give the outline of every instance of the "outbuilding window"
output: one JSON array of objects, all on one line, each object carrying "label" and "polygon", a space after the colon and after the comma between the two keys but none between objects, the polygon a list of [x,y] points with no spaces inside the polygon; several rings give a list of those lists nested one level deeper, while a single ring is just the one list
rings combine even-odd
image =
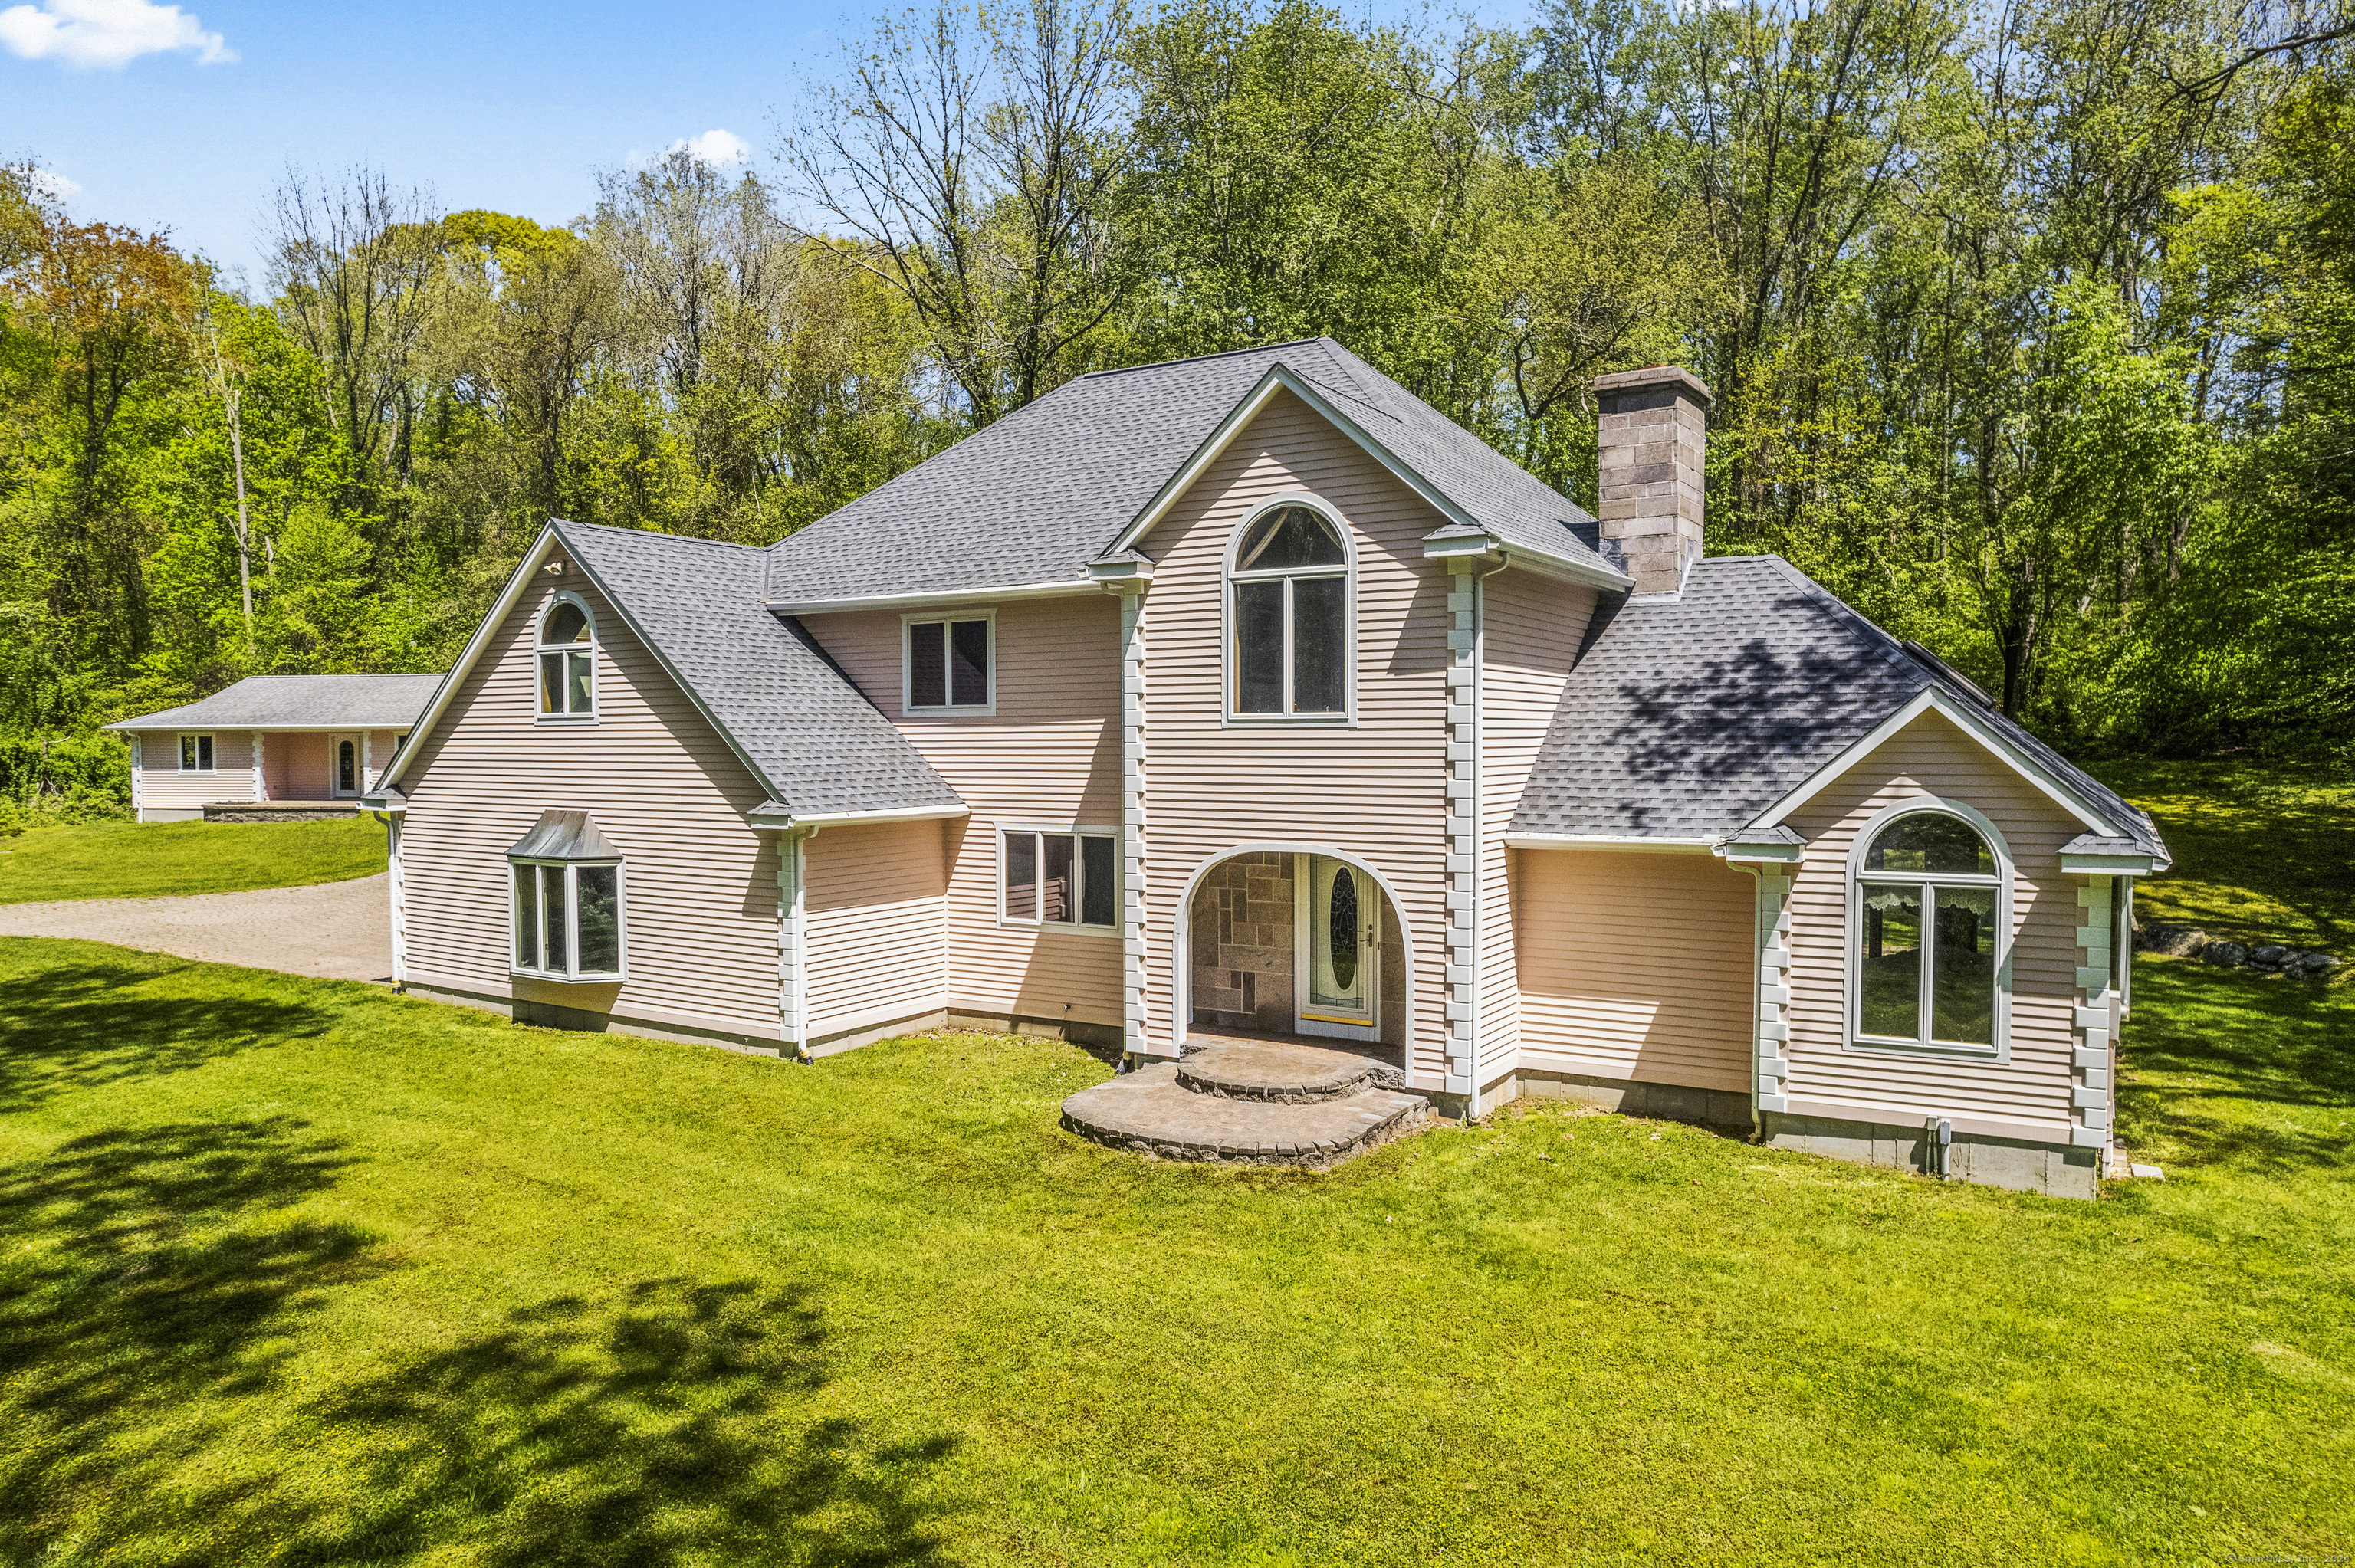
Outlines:
[{"label": "outbuilding window", "polygon": [[568,594],[559,596],[541,617],[538,647],[539,715],[546,720],[590,720],[595,717],[595,625],[587,606]]},{"label": "outbuilding window", "polygon": [[1852,1035],[1859,1045],[1994,1054],[2003,1043],[2010,910],[2009,859],[1990,824],[1968,820],[1945,801],[1899,807],[1870,825],[1852,863]]},{"label": "outbuilding window", "polygon": [[208,733],[198,734],[183,734],[178,736],[179,753],[179,770],[183,772],[215,772],[215,757],[214,736]]},{"label": "outbuilding window", "polygon": [[1010,924],[1036,925],[1047,929],[1114,930],[1118,921],[1118,852],[1116,836],[1109,832],[1014,830],[1001,832],[1001,918]]},{"label": "outbuilding window", "polygon": [[1229,570],[1229,710],[1237,719],[1346,719],[1351,697],[1352,570],[1343,530],[1320,509],[1297,500],[1273,505],[1245,524],[1238,535]]},{"label": "outbuilding window", "polygon": [[956,616],[912,615],[903,618],[903,712],[914,714],[986,715],[994,711],[994,611]]},{"label": "outbuilding window", "polygon": [[517,974],[559,980],[615,980],[625,975],[624,885],[623,860],[617,848],[602,837],[586,812],[549,810],[508,853],[510,871],[512,965]]}]

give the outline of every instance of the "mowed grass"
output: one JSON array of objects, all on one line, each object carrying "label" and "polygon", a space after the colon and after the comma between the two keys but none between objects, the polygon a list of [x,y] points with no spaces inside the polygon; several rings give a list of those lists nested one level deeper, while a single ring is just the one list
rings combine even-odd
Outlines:
[{"label": "mowed grass", "polygon": [[1058,1101],[1106,1071],[1075,1048],[1039,1039],[964,1035],[889,1042],[805,1068],[687,1045],[539,1030],[374,991],[55,941],[0,943],[0,1560],[55,1563],[1364,1563],[1620,1562],[2168,1563],[2342,1552],[2355,1536],[2354,995],[2160,960],[2146,964],[2127,1042],[2126,1138],[2170,1173],[2083,1203],[1928,1182],[1657,1122],[1540,1108],[1414,1138],[1326,1175],[1173,1168],[1095,1148],[1057,1129]]},{"label": "mowed grass", "polygon": [[2200,925],[2216,939],[2281,942],[2355,960],[2355,778],[2327,765],[2258,764],[2234,760],[2159,761],[2113,764],[2100,769],[2107,782],[2155,818],[2176,859],[2172,872],[2137,885],[2137,910],[2140,919]]},{"label": "mowed grass", "polygon": [[387,867],[386,829],[370,817],[280,823],[110,822],[38,827],[0,842],[0,904],[215,893],[328,883],[375,874]]}]

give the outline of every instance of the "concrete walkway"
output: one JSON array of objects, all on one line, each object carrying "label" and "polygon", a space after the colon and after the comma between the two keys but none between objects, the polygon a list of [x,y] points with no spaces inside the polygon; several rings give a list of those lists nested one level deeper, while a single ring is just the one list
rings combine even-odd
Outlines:
[{"label": "concrete walkway", "polygon": [[379,875],[308,886],[188,896],[88,900],[0,906],[0,936],[37,936],[89,939],[191,959],[322,978],[390,982],[389,875]]}]

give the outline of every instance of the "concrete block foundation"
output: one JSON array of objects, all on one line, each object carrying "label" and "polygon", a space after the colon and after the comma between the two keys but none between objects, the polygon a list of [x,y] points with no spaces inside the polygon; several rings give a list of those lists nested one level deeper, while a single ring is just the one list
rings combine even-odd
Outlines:
[{"label": "concrete block foundation", "polygon": [[[2100,1150],[2053,1145],[1970,1133],[1955,1129],[1946,1151],[1946,1178],[2013,1190],[2088,1200],[2096,1197]],[[1903,1127],[1768,1111],[1762,1114],[1766,1144],[1880,1167],[1934,1175],[1934,1152],[1923,1127]]]}]

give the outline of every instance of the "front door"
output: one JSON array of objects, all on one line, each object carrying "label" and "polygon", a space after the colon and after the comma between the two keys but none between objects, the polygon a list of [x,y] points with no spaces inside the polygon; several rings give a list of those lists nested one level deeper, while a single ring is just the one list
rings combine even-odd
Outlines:
[{"label": "front door", "polygon": [[357,736],[331,736],[330,769],[331,795],[337,798],[358,796],[363,791],[364,784],[360,738]]},{"label": "front door", "polygon": [[1367,1041],[1378,1040],[1378,959],[1382,895],[1365,871],[1341,860],[1305,853],[1296,871],[1295,969],[1295,1028],[1303,1033]]}]

